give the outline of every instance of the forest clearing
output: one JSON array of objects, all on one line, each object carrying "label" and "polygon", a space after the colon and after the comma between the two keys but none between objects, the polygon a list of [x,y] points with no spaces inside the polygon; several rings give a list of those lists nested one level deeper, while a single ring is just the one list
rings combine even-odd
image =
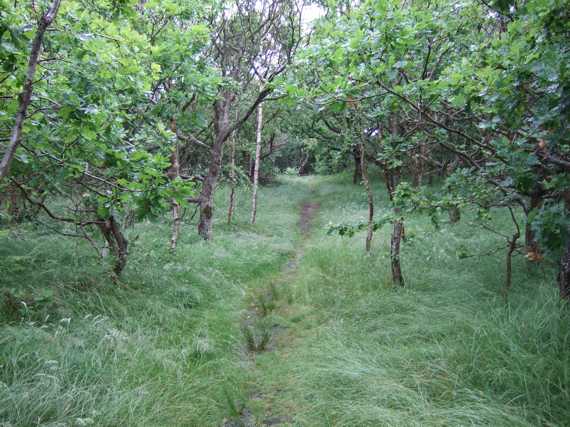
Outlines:
[{"label": "forest clearing", "polygon": [[253,427],[258,426],[570,426],[570,0],[0,0],[0,427],[127,426]]}]

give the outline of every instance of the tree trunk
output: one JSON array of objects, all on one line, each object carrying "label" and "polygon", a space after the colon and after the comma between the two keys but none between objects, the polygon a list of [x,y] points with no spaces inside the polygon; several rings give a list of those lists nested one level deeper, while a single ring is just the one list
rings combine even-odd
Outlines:
[{"label": "tree trunk", "polygon": [[56,17],[60,4],[61,0],[54,0],[48,11],[42,16],[38,24],[36,34],[33,40],[26,72],[26,76],[21,94],[19,98],[19,104],[15,119],[15,123],[10,136],[8,148],[6,150],[0,163],[0,182],[9,174],[11,164],[17,149],[21,143],[22,137],[22,130],[28,108],[31,102],[34,78],[35,73],[41,51],[43,39],[46,31]]},{"label": "tree trunk", "polygon": [[534,233],[532,229],[532,223],[528,219],[528,215],[534,210],[539,208],[542,204],[542,195],[540,191],[533,191],[530,197],[530,209],[526,212],[527,216],[527,220],[525,226],[525,247],[527,254],[527,259],[530,261],[537,261],[541,258],[539,245],[535,237]]},{"label": "tree trunk", "polygon": [[173,198],[172,203],[172,232],[170,245],[170,249],[175,252],[178,240],[180,232],[181,220],[181,207],[177,200]]},{"label": "tree trunk", "polygon": [[309,163],[310,155],[309,153],[305,153],[300,165],[299,170],[299,176],[303,176],[308,174],[308,167]]},{"label": "tree trunk", "polygon": [[424,162],[422,157],[425,153],[425,144],[420,142],[420,145],[416,148],[416,152],[413,158],[412,185],[417,188],[423,184]]},{"label": "tree trunk", "polygon": [[253,177],[252,202],[251,220],[251,224],[255,224],[257,208],[257,196],[258,190],[259,172],[261,153],[262,133],[263,117],[263,113],[262,104],[259,104],[257,108],[256,136],[256,144],[255,159]]},{"label": "tree trunk", "polygon": [[[405,231],[403,218],[400,215],[400,209],[395,207],[393,211],[396,219],[393,222],[393,228],[391,238],[390,252],[391,260],[392,280],[394,285],[401,286],[405,286],[403,275],[401,270],[400,255],[400,249],[402,240],[405,238]],[[393,193],[399,183],[399,171],[386,168],[384,170],[386,185],[390,200],[393,201]]]},{"label": "tree trunk", "polygon": [[[171,201],[172,213],[172,229],[170,245],[170,248],[173,252],[176,248],[180,232],[181,218],[181,207],[178,201],[174,197]],[[174,150],[171,156],[171,166],[168,171],[168,175],[170,180],[174,180],[180,176],[179,148],[177,143]]]},{"label": "tree trunk", "polygon": [[352,152],[353,152],[354,163],[353,184],[358,184],[363,178],[362,164],[363,164],[361,153],[361,148],[363,147],[354,147]]},{"label": "tree trunk", "polygon": [[121,231],[120,226],[113,216],[111,216],[107,219],[98,224],[98,225],[104,237],[111,252],[115,257],[115,264],[112,271],[119,277],[127,263],[128,249],[128,242]]},{"label": "tree trunk", "polygon": [[367,168],[367,163],[364,142],[361,142],[360,147],[360,153],[359,157],[361,162],[361,166],[360,169],[363,183],[365,187],[367,195],[368,211],[368,220],[366,240],[365,246],[366,252],[370,252],[372,239],[373,239],[374,225],[373,218],[374,220],[374,208],[373,195],[369,179]]},{"label": "tree trunk", "polygon": [[235,206],[235,198],[236,176],[236,170],[235,172],[236,164],[235,160],[236,148],[236,140],[235,132],[230,141],[231,145],[230,152],[230,193],[228,209],[227,223],[231,225]]},{"label": "tree trunk", "polygon": [[[567,236],[570,236],[570,226],[566,234],[567,238],[560,261],[558,277],[558,283],[559,287],[560,297],[565,300],[570,300],[570,238]],[[565,212],[567,215],[570,210],[570,192],[564,192],[562,196],[565,202],[566,211]]]},{"label": "tree trunk", "polygon": [[200,217],[198,227],[198,232],[201,237],[206,240],[212,240],[212,229],[214,205],[214,194],[221,168],[223,145],[227,138],[229,131],[229,112],[233,99],[233,95],[228,92],[224,92],[221,99],[217,100],[214,105],[215,115],[215,138],[211,150],[211,155],[208,173],[203,182],[202,190],[200,196]]},{"label": "tree trunk", "polygon": [[512,258],[513,254],[517,247],[517,242],[520,237],[520,228],[512,208],[509,207],[509,211],[514,225],[515,225],[515,231],[509,241],[509,245],[506,260],[506,274],[505,285],[503,291],[503,295],[506,300],[510,290],[512,286]]},{"label": "tree trunk", "polygon": [[[402,218],[397,218],[393,223],[393,229],[391,239],[391,243],[390,250],[391,260],[392,280],[394,285],[401,286],[403,287],[405,285],[404,280],[401,269],[400,256],[400,248],[404,230],[404,223]],[[400,212],[397,208],[393,210],[397,216]]]},{"label": "tree trunk", "polygon": [[448,213],[449,219],[451,223],[457,223],[460,221],[461,217],[461,212],[458,206],[453,206],[449,208]]},{"label": "tree trunk", "polygon": [[559,269],[558,280],[560,296],[561,298],[566,300],[570,300],[570,238],[566,243],[563,254],[561,256]]},{"label": "tree trunk", "polygon": [[212,236],[212,228],[214,204],[214,196],[215,188],[219,177],[222,155],[223,143],[224,142],[216,138],[211,150],[211,158],[208,173],[204,180],[200,197],[200,215],[198,227],[198,234],[205,240],[211,240]]}]

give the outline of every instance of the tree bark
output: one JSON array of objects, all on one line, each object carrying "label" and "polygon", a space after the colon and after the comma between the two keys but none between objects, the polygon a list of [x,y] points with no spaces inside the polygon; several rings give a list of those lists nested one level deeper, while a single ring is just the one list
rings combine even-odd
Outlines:
[{"label": "tree bark", "polygon": [[232,223],[233,216],[235,205],[235,199],[236,177],[236,173],[235,169],[236,165],[235,159],[236,149],[236,137],[235,132],[230,141],[231,146],[230,149],[230,193],[228,209],[227,221],[228,225]]},{"label": "tree bark", "polygon": [[456,223],[460,221],[461,217],[461,212],[458,206],[453,206],[449,208],[448,213],[449,219],[451,223]]},{"label": "tree bark", "polygon": [[413,158],[413,165],[412,178],[413,182],[412,183],[415,188],[419,187],[423,184],[424,166],[423,156],[425,155],[425,143],[420,143],[418,147],[416,148],[416,152]]},{"label": "tree bark", "polygon": [[[393,227],[391,237],[390,253],[391,261],[392,281],[394,285],[401,286],[405,285],[401,268],[400,255],[400,249],[402,240],[405,238],[405,232],[404,221],[401,215],[400,208],[394,207],[393,212],[396,219],[393,222]],[[390,200],[393,201],[393,193],[399,183],[399,171],[385,168],[384,171],[386,185]]]},{"label": "tree bark", "polygon": [[[172,251],[176,250],[178,240],[180,232],[181,220],[181,207],[178,201],[174,197],[171,201],[172,213],[172,230],[170,244],[170,248]],[[168,175],[171,180],[174,180],[180,176],[179,146],[176,144],[174,151],[171,156],[171,166],[168,172]]]},{"label": "tree bark", "polygon": [[17,149],[21,143],[22,139],[22,130],[28,108],[30,104],[33,91],[33,85],[34,77],[41,51],[44,36],[47,29],[56,17],[61,1],[62,0],[54,0],[47,12],[43,14],[38,24],[36,34],[33,40],[30,54],[27,66],[26,75],[22,91],[19,98],[19,106],[16,115],[14,127],[12,129],[9,141],[9,145],[0,162],[0,182],[9,174],[11,165]]},{"label": "tree bark", "polygon": [[570,300],[570,240],[568,240],[565,246],[564,251],[561,257],[560,262],[558,278],[558,282],[560,295],[561,299]]},{"label": "tree bark", "polygon": [[[451,223],[458,223],[461,218],[461,209],[457,206],[453,206],[448,209],[448,216]],[[447,176],[451,176],[454,172],[458,164],[454,161],[448,164],[444,167],[441,169],[446,171]],[[450,192],[453,189],[449,188]]]},{"label": "tree bark", "polygon": [[305,153],[304,156],[301,161],[298,174],[300,175],[298,176],[303,176],[308,174],[309,165],[310,155],[309,153]]},{"label": "tree bark", "polygon": [[[391,239],[390,253],[391,257],[391,264],[392,278],[393,284],[401,287],[405,286],[403,275],[401,270],[400,253],[400,248],[402,239],[404,232],[404,223],[402,218],[397,218],[393,223],[393,229]],[[400,212],[397,208],[393,210],[397,216]]]},{"label": "tree bark", "polygon": [[98,224],[99,228],[103,235],[111,252],[115,257],[115,264],[112,271],[119,277],[127,263],[128,249],[128,241],[124,236],[117,221],[114,219],[114,215]]},{"label": "tree bark", "polygon": [[[560,261],[559,265],[558,282],[560,295],[561,299],[570,300],[570,238],[567,236],[570,236],[570,228],[566,232],[567,238]],[[564,192],[562,196],[565,202],[566,212],[567,214],[570,210],[570,192]]]},{"label": "tree bark", "polygon": [[262,104],[260,103],[257,108],[256,136],[256,144],[255,159],[253,177],[252,200],[251,224],[255,224],[256,218],[257,208],[257,204],[259,173],[261,152],[262,136],[263,114]]},{"label": "tree bark", "polygon": [[371,245],[373,237],[374,229],[374,204],[373,195],[369,178],[368,174],[365,147],[364,142],[361,142],[360,147],[360,152],[359,157],[361,164],[360,169],[363,183],[367,193],[368,213],[367,235],[366,236],[365,247],[367,254],[371,249]]},{"label": "tree bark", "polygon": [[539,245],[535,237],[534,233],[532,229],[532,223],[528,219],[528,215],[534,210],[539,208],[542,204],[542,195],[541,191],[537,189],[537,191],[533,191],[530,196],[530,204],[528,212],[526,212],[527,216],[527,220],[525,226],[525,247],[527,254],[527,259],[530,261],[537,261],[541,258]]},{"label": "tree bark", "polygon": [[506,260],[506,272],[505,285],[503,291],[503,295],[506,300],[510,290],[512,286],[512,258],[513,254],[517,247],[517,242],[520,237],[520,228],[512,208],[509,208],[510,215],[515,226],[515,231],[509,241],[509,245]]},{"label": "tree bark", "polygon": [[363,174],[362,167],[363,161],[361,155],[361,147],[354,147],[352,153],[353,153],[354,163],[353,184],[358,184],[363,178]]},{"label": "tree bark", "polygon": [[222,95],[221,99],[216,100],[214,104],[215,116],[215,135],[214,142],[211,149],[211,155],[208,173],[203,182],[202,190],[199,198],[200,204],[200,217],[198,227],[198,233],[204,240],[212,240],[212,228],[214,204],[214,194],[221,168],[223,146],[228,137],[230,132],[229,119],[229,111],[234,97],[231,93],[226,91]]}]

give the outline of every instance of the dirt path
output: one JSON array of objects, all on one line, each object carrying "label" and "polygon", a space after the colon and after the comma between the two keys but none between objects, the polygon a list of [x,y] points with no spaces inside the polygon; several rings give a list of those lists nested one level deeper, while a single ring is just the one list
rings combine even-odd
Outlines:
[{"label": "dirt path", "polygon": [[312,222],[314,218],[317,214],[320,207],[318,203],[305,202],[302,206],[300,215],[299,226],[304,236],[307,237],[310,233]]},{"label": "dirt path", "polygon": [[[299,264],[303,256],[305,244],[310,235],[313,224],[320,207],[319,203],[305,202],[301,205],[298,226],[302,236],[299,241],[294,254],[284,266],[280,274],[264,286],[253,291],[246,297],[252,300],[242,319],[241,329],[244,336],[244,347],[243,352],[244,366],[251,370],[253,379],[263,374],[259,369],[256,358],[258,354],[275,351],[284,347],[284,341],[279,338],[286,332],[286,328],[270,321],[270,313],[275,309],[287,288],[295,279]],[[275,415],[271,413],[269,400],[262,391],[254,387],[249,396],[249,402],[236,405],[234,416],[224,422],[222,427],[238,427],[277,426],[291,423],[294,419],[289,415]],[[265,408],[262,414],[257,413],[252,409],[252,405]]]}]

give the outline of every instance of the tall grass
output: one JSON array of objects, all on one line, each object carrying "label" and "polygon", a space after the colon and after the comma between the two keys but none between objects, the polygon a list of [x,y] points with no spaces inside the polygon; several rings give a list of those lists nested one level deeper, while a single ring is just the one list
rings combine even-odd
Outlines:
[{"label": "tall grass", "polygon": [[[259,424],[273,420],[298,426],[570,426],[570,317],[555,293],[553,271],[547,266],[529,267],[523,258],[515,258],[513,288],[507,304],[499,293],[504,281],[504,252],[486,257],[461,257],[486,253],[505,242],[472,224],[473,214],[463,211],[462,222],[437,229],[421,214],[407,219],[402,259],[407,288],[397,290],[389,284],[389,227],[376,234],[371,256],[364,255],[364,235],[346,238],[325,235],[328,222],[358,222],[366,217],[366,199],[361,187],[350,185],[348,176],[283,178],[280,185],[263,188],[257,225],[249,226],[249,194],[242,191],[235,225],[225,225],[225,190],[219,192],[214,242],[201,242],[187,223],[175,255],[168,251],[169,221],[144,222],[129,231],[132,253],[122,283],[114,284],[88,245],[62,238],[40,228],[24,227],[0,231],[0,286],[29,302],[15,313],[3,306],[0,322],[0,425],[21,426],[46,425],[141,426],[219,426],[245,412]],[[298,235],[299,203],[308,199],[320,202],[320,214],[309,237]],[[249,326],[255,349],[248,349],[242,321],[255,308],[261,323]],[[385,192],[376,182],[377,211],[388,209]],[[494,226],[507,231],[510,219],[498,212],[493,214]],[[262,350],[259,345],[266,332],[273,334]],[[287,262],[297,252],[296,262]]]},{"label": "tall grass", "polygon": [[131,254],[125,275],[120,284],[113,283],[107,272],[109,266],[101,263],[86,242],[75,241],[29,226],[2,231],[0,246],[0,287],[28,303],[20,306],[15,314],[2,305],[0,331],[0,425],[21,426],[43,425],[150,426],[174,425],[217,426],[232,413],[227,401],[246,401],[248,373],[243,364],[240,319],[244,306],[244,295],[249,283],[277,273],[294,248],[299,202],[306,192],[304,185],[292,183],[262,189],[257,226],[249,226],[249,197],[247,189],[240,191],[236,225],[225,225],[225,190],[220,191],[214,242],[206,243],[199,240],[193,226],[186,224],[176,254],[168,252],[169,221],[143,222],[130,231]]},{"label": "tall grass", "polygon": [[[275,395],[276,412],[294,414],[297,425],[372,426],[562,426],[570,424],[570,317],[565,307],[561,307],[554,284],[554,272],[547,267],[530,268],[522,258],[515,258],[514,288],[506,305],[500,293],[504,278],[504,250],[490,257],[460,259],[459,253],[484,253],[505,242],[472,224],[473,216],[464,211],[462,223],[455,225],[445,224],[437,231],[426,217],[416,216],[407,220],[408,239],[403,248],[403,265],[408,287],[394,290],[389,281],[389,227],[375,236],[373,255],[365,256],[363,234],[350,239],[325,235],[323,226],[329,222],[356,222],[366,216],[365,195],[343,177],[322,178],[318,188],[321,205],[321,225],[307,247],[293,286],[296,328],[291,334],[294,350],[283,348],[280,354],[268,356],[264,366],[266,375],[261,381],[267,393]],[[497,212],[492,222],[503,231],[509,226],[508,218]],[[377,182],[377,205],[380,210],[387,206],[385,194]]]}]

